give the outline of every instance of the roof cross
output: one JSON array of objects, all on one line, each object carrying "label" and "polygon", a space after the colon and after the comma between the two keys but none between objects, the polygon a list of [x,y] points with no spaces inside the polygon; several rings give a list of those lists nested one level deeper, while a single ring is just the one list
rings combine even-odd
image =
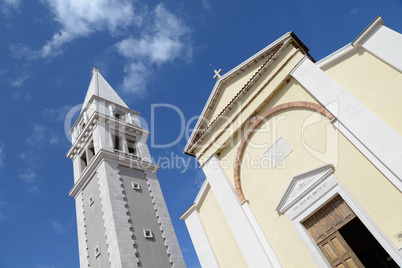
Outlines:
[{"label": "roof cross", "polygon": [[212,65],[211,63],[210,65],[213,69],[215,73],[214,78],[213,76],[214,79],[221,78],[221,75],[220,74],[222,73],[222,69],[220,69],[217,71]]},{"label": "roof cross", "polygon": [[97,66],[95,65],[93,65],[93,72],[99,72],[99,70]]}]

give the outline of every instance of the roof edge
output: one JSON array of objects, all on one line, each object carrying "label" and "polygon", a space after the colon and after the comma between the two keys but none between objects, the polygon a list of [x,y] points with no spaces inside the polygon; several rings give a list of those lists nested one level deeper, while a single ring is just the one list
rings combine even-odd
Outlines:
[{"label": "roof edge", "polygon": [[195,210],[198,210],[202,202],[203,202],[210,187],[209,183],[207,179],[205,179],[195,199],[193,204],[187,209],[183,213],[179,218],[179,219],[184,220]]},{"label": "roof edge", "polygon": [[320,60],[315,64],[321,68],[325,68],[334,63],[345,56],[359,48],[362,44],[364,42],[381,26],[386,26],[380,15],[378,15],[353,41],[352,41],[352,42],[339,49]]},{"label": "roof edge", "polygon": [[248,65],[248,64],[256,59],[266,52],[272,49],[281,43],[282,43],[291,38],[295,40],[309,57],[314,60],[308,53],[309,49],[304,44],[296,35],[294,32],[290,31],[283,35],[267,46],[256,53],[252,56],[241,63],[223,75],[219,78],[214,87],[207,101],[197,122],[192,133],[189,138],[184,149],[183,153],[192,156],[196,156],[192,153],[188,151],[193,143],[196,133],[198,133],[201,123],[206,116],[213,99],[219,91],[223,82],[229,77],[237,71]]},{"label": "roof edge", "polygon": [[385,26],[385,24],[380,15],[378,15],[355,39],[351,44],[355,47],[360,45],[377,29],[377,27],[381,26]]}]

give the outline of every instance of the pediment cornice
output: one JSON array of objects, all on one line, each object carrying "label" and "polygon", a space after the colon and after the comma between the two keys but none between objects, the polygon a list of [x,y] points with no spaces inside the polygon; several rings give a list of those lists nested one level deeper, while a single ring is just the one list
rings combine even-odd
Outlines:
[{"label": "pediment cornice", "polygon": [[288,209],[301,200],[314,188],[334,172],[333,167],[330,163],[325,165],[301,174],[294,176],[290,182],[278,204],[275,210],[281,213],[285,213]]}]

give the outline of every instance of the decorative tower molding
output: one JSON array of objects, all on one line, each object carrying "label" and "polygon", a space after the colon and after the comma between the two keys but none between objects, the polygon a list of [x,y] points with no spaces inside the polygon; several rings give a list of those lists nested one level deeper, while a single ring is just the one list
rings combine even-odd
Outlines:
[{"label": "decorative tower molding", "polygon": [[160,167],[152,162],[146,142],[149,132],[141,127],[139,113],[130,109],[100,74],[98,68],[94,66],[92,77],[80,115],[69,133],[72,137],[72,146],[66,155],[73,160],[74,174],[74,185],[69,194],[76,199],[77,226],[78,234],[80,267],[114,267],[118,268],[139,267],[186,267],[183,258],[163,196],[156,173]]}]

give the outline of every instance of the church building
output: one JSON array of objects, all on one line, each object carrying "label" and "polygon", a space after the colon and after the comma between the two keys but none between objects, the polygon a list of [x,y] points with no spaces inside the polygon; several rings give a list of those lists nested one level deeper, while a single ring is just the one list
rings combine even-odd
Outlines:
[{"label": "church building", "polygon": [[98,69],[94,66],[92,79],[89,86],[81,112],[70,132],[72,136],[72,146],[66,156],[72,159],[74,171],[74,185],[69,194],[75,198],[76,206],[80,267],[113,268],[154,267],[186,267],[182,255],[156,174],[159,168],[152,160],[146,142],[149,131],[141,127],[138,112],[130,109],[101,75]]},{"label": "church building", "polygon": [[206,178],[194,202],[181,217],[185,222],[202,267],[320,267],[390,267],[402,267],[402,35],[385,26],[381,17],[377,17],[354,41],[316,63],[308,53],[308,49],[293,32],[287,33],[225,74],[216,71],[216,83],[183,152],[198,159]]}]

